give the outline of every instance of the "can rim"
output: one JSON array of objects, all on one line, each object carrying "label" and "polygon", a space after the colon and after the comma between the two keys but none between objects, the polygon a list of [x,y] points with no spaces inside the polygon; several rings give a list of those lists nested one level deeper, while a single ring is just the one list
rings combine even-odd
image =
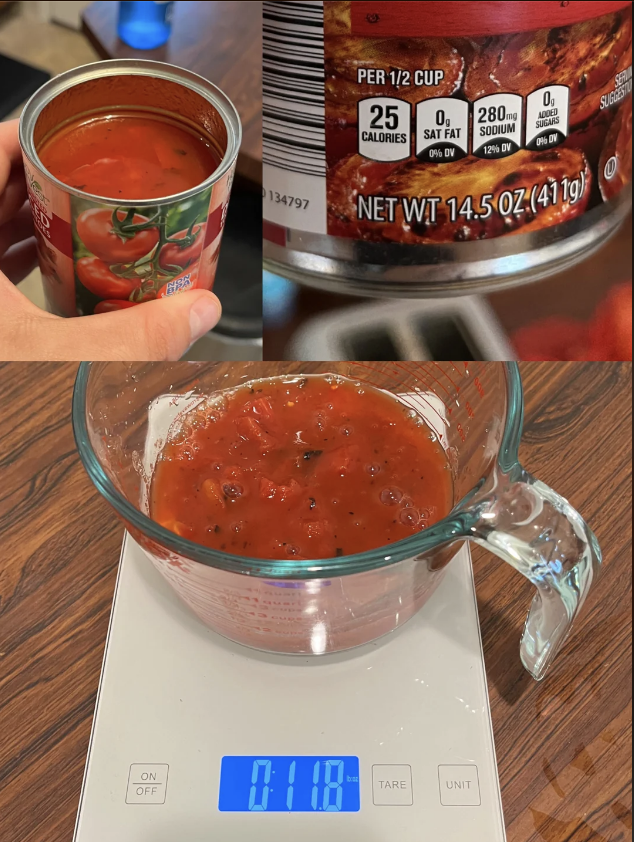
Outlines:
[{"label": "can rim", "polygon": [[[235,105],[221,89],[207,79],[187,69],[166,63],[143,59],[114,59],[80,66],[55,77],[38,89],[28,101],[20,117],[19,132],[20,145],[29,162],[43,172],[50,181],[65,192],[79,198],[110,204],[114,202],[121,208],[135,208],[187,200],[219,182],[230,171],[238,156],[242,140],[242,123]],[[205,181],[186,191],[168,196],[150,199],[115,199],[78,190],[56,178],[43,164],[35,148],[33,137],[36,124],[45,107],[63,92],[93,79],[127,75],[135,75],[166,79],[188,88],[201,96],[213,105],[220,115],[227,131],[227,149],[218,167]]]}]

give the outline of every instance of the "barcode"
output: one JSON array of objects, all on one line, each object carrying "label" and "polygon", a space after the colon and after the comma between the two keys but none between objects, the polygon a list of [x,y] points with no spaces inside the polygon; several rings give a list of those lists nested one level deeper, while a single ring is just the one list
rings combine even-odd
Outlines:
[{"label": "barcode", "polygon": [[325,130],[324,25],[323,2],[264,2],[263,115],[264,163],[292,172],[326,177]]}]

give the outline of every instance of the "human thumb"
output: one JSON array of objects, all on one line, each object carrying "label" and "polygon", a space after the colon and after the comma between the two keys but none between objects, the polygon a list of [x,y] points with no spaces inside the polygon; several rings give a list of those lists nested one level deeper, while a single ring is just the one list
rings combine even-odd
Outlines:
[{"label": "human thumb", "polygon": [[48,338],[54,342],[53,358],[70,360],[111,361],[175,361],[180,359],[195,342],[201,338],[217,324],[222,313],[220,301],[213,293],[201,290],[183,293],[114,312],[81,318],[55,321],[54,325],[49,324],[47,329],[54,330],[55,335]]}]

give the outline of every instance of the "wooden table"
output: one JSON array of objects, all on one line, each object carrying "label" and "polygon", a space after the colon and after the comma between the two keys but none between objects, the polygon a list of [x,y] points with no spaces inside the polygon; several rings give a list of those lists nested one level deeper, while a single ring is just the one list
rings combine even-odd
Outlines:
[{"label": "wooden table", "polygon": [[244,133],[243,145],[238,161],[238,175],[255,185],[261,185],[262,179],[262,11],[260,2],[216,2],[212,0],[194,0],[190,2],[175,2],[173,30],[170,40],[163,47],[150,51],[137,51],[124,44],[117,36],[118,3],[104,1],[92,3],[83,13],[83,31],[102,58],[143,58],[167,62],[193,71],[215,83],[232,99],[242,118]]},{"label": "wooden table", "polygon": [[[631,838],[632,818],[631,763],[631,364],[523,364],[528,409],[522,457],[527,467],[571,499],[595,527],[606,556],[606,570],[553,673],[539,686],[523,672],[518,657],[519,638],[532,587],[485,551],[475,551],[478,594],[509,842],[625,842]],[[0,500],[0,837],[3,842],[70,842],[79,796],[123,530],[87,478],[75,452],[70,423],[70,406],[75,364],[0,364]]]}]

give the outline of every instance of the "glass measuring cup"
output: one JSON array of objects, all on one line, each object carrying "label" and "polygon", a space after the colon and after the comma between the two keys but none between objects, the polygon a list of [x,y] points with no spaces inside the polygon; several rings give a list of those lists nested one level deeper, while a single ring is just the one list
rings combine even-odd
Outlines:
[{"label": "glass measuring cup", "polygon": [[[533,583],[536,592],[520,646],[524,667],[538,680],[542,679],[564,642],[598,572],[602,556],[594,534],[567,501],[524,470],[517,459],[523,420],[523,391],[517,364],[475,363],[246,362],[242,363],[83,363],[79,370],[74,394],[73,423],[80,456],[93,482],[180,597],[209,627],[242,644],[274,652],[321,654],[364,644],[403,625],[429,599],[464,540],[472,540],[497,554]],[[333,373],[392,392],[422,415],[445,449],[454,479],[454,509],[445,519],[416,535],[371,552],[322,560],[267,561],[231,555],[192,543],[160,526],[148,517],[148,494],[153,466],[172,420],[199,398],[264,377],[320,374]]]}]

